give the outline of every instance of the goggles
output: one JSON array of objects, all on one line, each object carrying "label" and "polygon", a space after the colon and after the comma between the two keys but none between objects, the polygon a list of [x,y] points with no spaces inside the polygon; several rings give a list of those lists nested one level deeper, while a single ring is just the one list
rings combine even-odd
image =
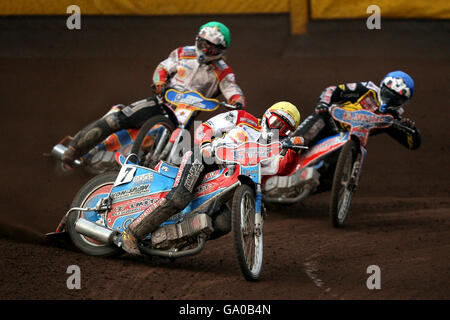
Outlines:
[{"label": "goggles", "polygon": [[209,41],[205,39],[198,36],[197,37],[197,47],[201,52],[207,56],[215,56],[220,54],[224,52],[226,48],[221,45],[216,45]]},{"label": "goggles", "polygon": [[267,127],[270,129],[275,129],[279,130],[279,134],[282,136],[286,136],[288,132],[292,129],[288,122],[278,115],[274,113],[271,113],[269,117],[267,117],[266,122]]},{"label": "goggles", "polygon": [[402,96],[396,92],[384,85],[383,85],[380,93],[383,100],[383,103],[387,105],[388,106],[395,106],[393,107],[399,106],[405,103],[408,99],[407,97]]}]

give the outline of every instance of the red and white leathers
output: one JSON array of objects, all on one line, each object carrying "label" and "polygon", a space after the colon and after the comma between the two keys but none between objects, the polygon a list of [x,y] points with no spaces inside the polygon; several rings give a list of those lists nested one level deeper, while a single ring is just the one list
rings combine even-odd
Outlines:
[{"label": "red and white leathers", "polygon": [[[218,144],[237,145],[248,141],[253,142],[258,142],[261,137],[261,131],[260,120],[255,117],[251,114],[243,110],[235,110],[217,115],[205,122],[195,130],[194,143],[210,153]],[[289,173],[297,163],[299,154],[289,149],[286,154],[263,160],[261,163],[262,175],[284,175]]]},{"label": "red and white leathers", "polygon": [[181,91],[192,90],[198,91],[203,95],[208,98],[216,97],[221,92],[226,99],[228,103],[233,104],[238,102],[245,106],[245,98],[241,89],[236,83],[234,71],[227,65],[223,59],[215,60],[209,63],[200,63],[197,58],[197,53],[194,46],[184,46],[176,49],[170,53],[169,57],[160,63],[155,70],[153,77],[154,84],[171,88]]}]

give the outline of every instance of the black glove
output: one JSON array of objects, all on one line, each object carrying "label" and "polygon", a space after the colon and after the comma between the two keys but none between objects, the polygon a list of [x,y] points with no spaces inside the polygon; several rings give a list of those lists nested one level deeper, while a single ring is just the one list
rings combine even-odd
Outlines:
[{"label": "black glove", "polygon": [[232,105],[234,105],[236,110],[240,110],[244,109],[244,107],[242,103],[238,102],[237,102]]},{"label": "black glove", "polygon": [[315,108],[315,113],[321,115],[328,115],[329,113],[329,105],[323,102],[320,102]]}]

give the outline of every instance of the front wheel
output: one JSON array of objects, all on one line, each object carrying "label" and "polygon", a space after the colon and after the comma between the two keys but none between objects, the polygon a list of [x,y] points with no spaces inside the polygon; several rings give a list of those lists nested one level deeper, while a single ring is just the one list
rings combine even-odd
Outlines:
[{"label": "front wheel", "polygon": [[170,136],[175,129],[175,124],[166,117],[162,115],[155,115],[146,121],[142,126],[135,140],[131,149],[131,153],[136,154],[140,165],[152,168],[157,164],[159,160],[162,160],[162,153],[169,141]]},{"label": "front wheel", "polygon": [[358,156],[357,145],[355,141],[349,140],[343,147],[338,158],[334,175],[331,192],[331,200],[329,213],[332,225],[335,227],[342,227],[348,216],[353,195],[356,189],[356,177],[359,165],[359,161],[357,161]]},{"label": "front wheel", "polygon": [[246,280],[250,281],[254,281],[258,280],[262,269],[263,259],[263,220],[260,214],[255,214],[255,209],[256,203],[254,190],[246,185],[241,185],[236,190],[233,197],[232,206],[232,230],[234,242],[234,246],[237,253],[238,262],[241,270]]},{"label": "front wheel", "polygon": [[[100,256],[104,257],[118,254],[122,252],[118,247],[111,245],[106,245],[79,233],[75,229],[75,223],[79,218],[83,218],[95,223],[103,218],[97,211],[72,211],[69,215],[67,223],[67,229],[72,241],[78,249],[87,254],[95,256]],[[100,174],[89,181],[82,187],[73,200],[71,207],[86,208],[91,208],[96,206],[99,201],[107,196],[112,188],[117,175],[114,171],[108,173]]]}]

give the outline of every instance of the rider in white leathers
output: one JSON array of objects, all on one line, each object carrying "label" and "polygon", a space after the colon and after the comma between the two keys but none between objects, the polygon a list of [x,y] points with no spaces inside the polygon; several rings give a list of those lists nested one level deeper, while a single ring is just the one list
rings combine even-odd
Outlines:
[{"label": "rider in white leathers", "polygon": [[[235,76],[232,69],[227,65],[223,59],[224,54],[230,43],[230,32],[226,26],[218,22],[210,22],[200,27],[194,46],[181,47],[172,51],[168,58],[161,62],[157,67],[153,75],[153,81],[152,88],[156,95],[160,95],[163,89],[172,88],[182,91],[196,90],[208,98],[213,98],[222,93],[228,103],[234,105],[239,109],[245,107],[246,102],[242,91],[235,81]],[[163,110],[156,96],[135,102],[128,106],[121,106],[110,111],[101,118],[93,122],[78,132],[68,146],[68,150],[62,155],[62,160],[68,168],[72,167],[75,160],[81,157],[110,135],[122,129],[138,128],[149,118],[157,114],[163,114]]]}]

